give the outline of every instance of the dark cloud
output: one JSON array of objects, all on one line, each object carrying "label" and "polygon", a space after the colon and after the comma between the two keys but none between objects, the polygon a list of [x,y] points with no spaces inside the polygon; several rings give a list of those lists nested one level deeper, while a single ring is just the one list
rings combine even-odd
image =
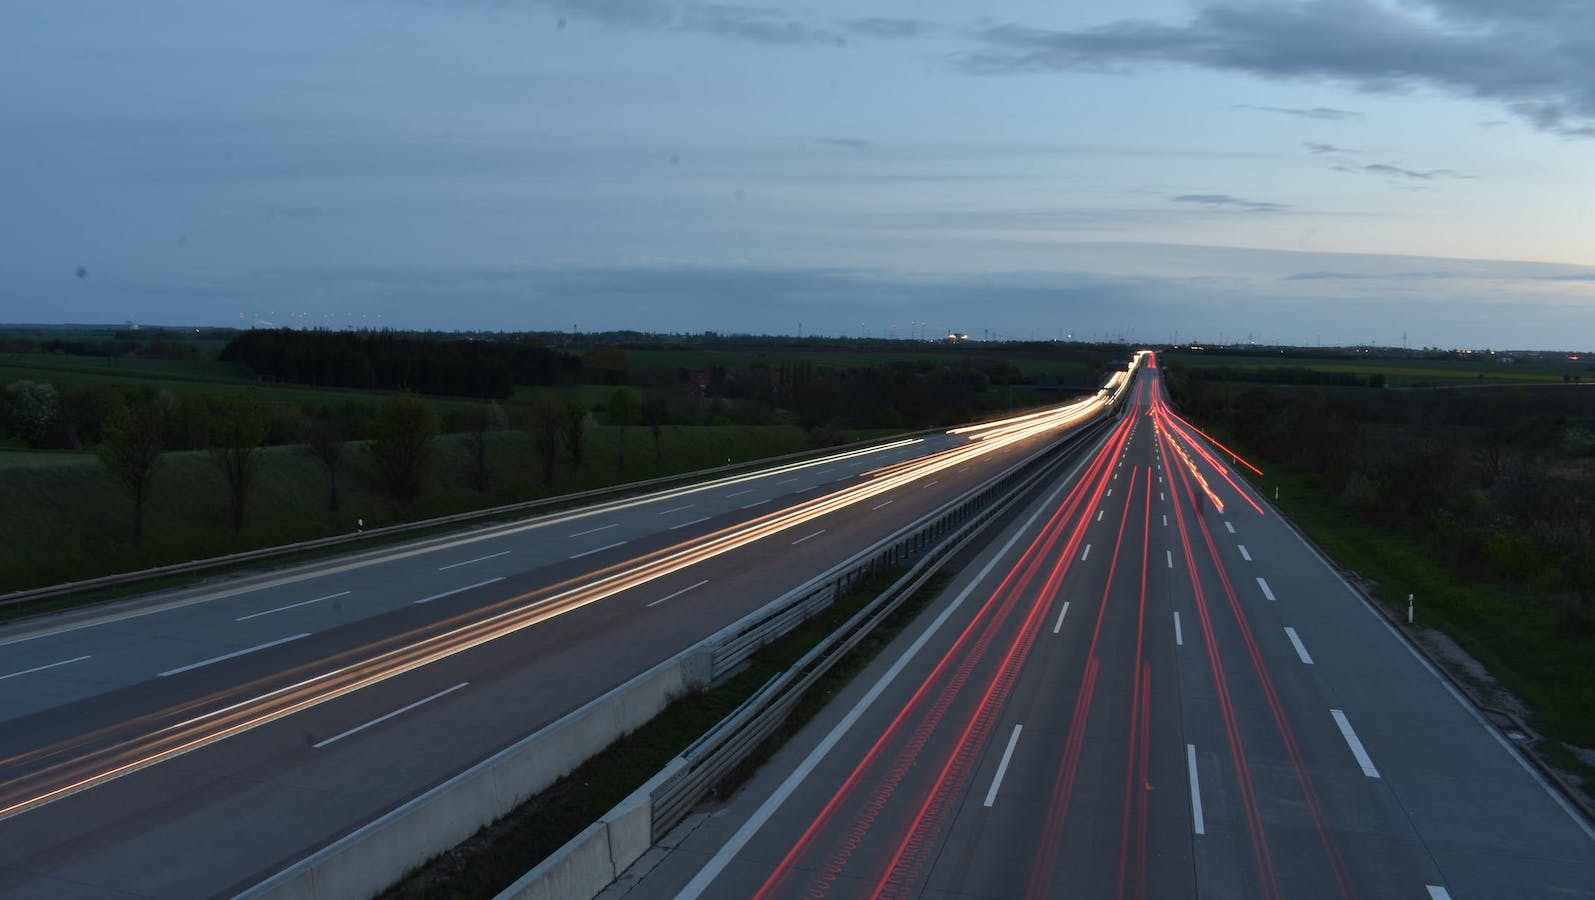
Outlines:
[{"label": "dark cloud", "polygon": [[1572,0],[1417,0],[1392,7],[1365,0],[1298,0],[1286,2],[1242,4],[1206,3],[1186,22],[1171,24],[1142,20],[1123,20],[1084,30],[1050,30],[1003,23],[980,32],[981,48],[961,58],[965,70],[979,74],[1091,71],[1133,71],[1155,65],[1182,65],[1252,74],[1272,79],[1345,84],[1367,92],[1404,93],[1425,90],[1497,103],[1543,130],[1570,136],[1595,135],[1595,4]]},{"label": "dark cloud", "polygon": [[1363,114],[1358,112],[1328,107],[1297,108],[1247,105],[1240,105],[1235,108],[1248,109],[1310,119],[1330,121],[1360,121],[1366,118]]},{"label": "dark cloud", "polygon": [[1352,149],[1325,143],[1308,141],[1310,142],[1303,142],[1303,146],[1311,153],[1316,155],[1335,154],[1350,154],[1358,152]]},{"label": "dark cloud", "polygon": [[1266,212],[1279,211],[1289,208],[1287,205],[1270,202],[1253,201],[1226,194],[1186,194],[1170,198],[1172,202],[1194,204],[1217,209],[1233,209],[1254,212]]},{"label": "dark cloud", "polygon": [[1574,273],[1570,274],[1564,274],[1536,276],[1537,280],[1567,282],[1588,282],[1595,283],[1595,273]]},{"label": "dark cloud", "polygon": [[925,36],[937,30],[935,24],[924,20],[900,18],[872,17],[847,21],[841,24],[848,31],[859,36],[877,39],[911,39]]},{"label": "dark cloud", "polygon": [[1355,174],[1365,174],[1426,181],[1448,178],[1461,179],[1471,179],[1477,177],[1448,169],[1418,170],[1390,164],[1377,163],[1360,165],[1340,165],[1332,167],[1337,171]]}]

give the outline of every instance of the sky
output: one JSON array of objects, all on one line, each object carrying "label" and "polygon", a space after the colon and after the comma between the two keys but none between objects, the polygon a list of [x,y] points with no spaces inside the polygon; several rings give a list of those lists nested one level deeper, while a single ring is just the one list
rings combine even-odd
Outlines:
[{"label": "sky", "polygon": [[10,0],[0,42],[0,322],[687,332],[1101,339],[1587,350],[1595,345],[1595,4],[1582,0],[1147,0],[973,3],[930,0],[726,4],[671,0]]}]

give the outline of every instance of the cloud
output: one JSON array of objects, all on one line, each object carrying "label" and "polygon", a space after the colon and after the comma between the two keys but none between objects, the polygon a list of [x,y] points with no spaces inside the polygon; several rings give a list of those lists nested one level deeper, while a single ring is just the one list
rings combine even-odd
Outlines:
[{"label": "cloud", "polygon": [[1354,174],[1366,174],[1427,181],[1446,178],[1471,179],[1478,177],[1447,169],[1418,170],[1390,164],[1376,164],[1352,165],[1336,165],[1333,170]]},{"label": "cloud", "polygon": [[1270,202],[1252,201],[1226,194],[1186,194],[1170,198],[1172,202],[1196,204],[1215,209],[1221,208],[1234,209],[1252,212],[1268,212],[1288,209],[1288,205]]},{"label": "cloud", "polygon": [[853,150],[865,150],[874,146],[874,142],[865,139],[849,138],[822,137],[814,139],[816,143],[823,144],[839,148]]},{"label": "cloud", "polygon": [[1282,280],[1291,281],[1373,281],[1377,280],[1414,281],[1459,278],[1459,274],[1452,271],[1414,271],[1381,273],[1330,271],[1307,271],[1284,276]]},{"label": "cloud", "polygon": [[848,31],[859,36],[877,39],[909,39],[923,37],[936,31],[936,24],[923,20],[902,18],[872,17],[847,21],[841,24]]},{"label": "cloud", "polygon": [[1366,118],[1362,113],[1329,107],[1295,108],[1248,105],[1239,105],[1235,108],[1248,109],[1304,118],[1329,121],[1361,121]]},{"label": "cloud", "polygon": [[1310,142],[1303,142],[1303,146],[1311,153],[1315,155],[1334,154],[1350,154],[1359,152],[1355,150],[1325,143],[1308,141]]},{"label": "cloud", "polygon": [[1595,32],[1595,4],[1558,0],[1531,3],[1508,0],[1416,0],[1392,6],[1367,0],[1285,0],[1267,3],[1204,3],[1187,21],[1172,24],[1132,18],[1082,30],[1055,30],[1000,23],[979,33],[980,48],[960,58],[964,70],[976,74],[1136,71],[1155,66],[1177,65],[1250,74],[1274,80],[1342,84],[1370,93],[1403,94],[1425,91],[1495,103],[1544,131],[1570,136],[1595,137],[1595,48],[1587,36]]},{"label": "cloud", "polygon": [[704,4],[688,7],[678,22],[678,29],[759,43],[791,45],[814,44],[845,45],[846,39],[842,33],[832,28],[814,25],[791,17],[778,9],[725,4]]}]

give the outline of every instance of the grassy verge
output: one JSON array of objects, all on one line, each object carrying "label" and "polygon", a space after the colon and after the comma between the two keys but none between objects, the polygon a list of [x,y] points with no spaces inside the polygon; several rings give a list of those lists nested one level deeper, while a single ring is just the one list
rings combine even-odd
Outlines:
[{"label": "grassy verge", "polygon": [[[882,574],[756,655],[746,670],[714,687],[678,700],[641,728],[619,740],[543,792],[458,847],[428,862],[382,895],[390,900],[457,900],[491,898],[605,814],[779,672],[791,665],[895,579],[899,573]],[[931,581],[894,612],[877,630],[811,688],[786,722],[721,787],[722,796],[732,790],[811,718],[938,594],[945,583],[945,576]]]},{"label": "grassy verge", "polygon": [[1560,631],[1560,617],[1525,588],[1470,579],[1451,569],[1427,542],[1408,533],[1364,522],[1346,511],[1334,496],[1309,477],[1276,468],[1254,482],[1270,492],[1277,485],[1281,491],[1276,504],[1339,565],[1358,573],[1371,596],[1399,615],[1404,615],[1408,593],[1415,595],[1418,622],[1443,630],[1535,711],[1534,727],[1548,736],[1584,746],[1595,746],[1595,669],[1595,641],[1570,639]]}]

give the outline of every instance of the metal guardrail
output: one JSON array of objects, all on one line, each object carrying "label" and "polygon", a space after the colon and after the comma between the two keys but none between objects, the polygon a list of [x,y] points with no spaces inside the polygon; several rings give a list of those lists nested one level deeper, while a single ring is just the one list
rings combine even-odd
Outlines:
[{"label": "metal guardrail", "polygon": [[813,450],[806,450],[788,454],[617,485],[371,529],[351,534],[338,535],[145,569],[0,594],[0,607],[100,588],[126,585],[169,576],[200,572],[210,569],[378,539],[410,532],[535,511],[582,501],[624,496],[671,485],[732,475],[768,466],[939,432],[932,429]]},{"label": "metal guardrail", "polygon": [[888,537],[794,592],[796,599],[748,625],[714,648],[712,677],[719,678],[768,643],[842,596],[857,582],[913,556],[918,557],[909,570],[787,670],[778,675],[690,747],[682,756],[683,766],[651,793],[651,831],[656,842],[680,821],[702,797],[778,729],[807,690],[978,535],[980,531],[1071,456],[1072,451],[1094,439],[1109,423],[1111,414],[1067,437],[1046,454],[1015,466],[946,507],[942,513]]}]

